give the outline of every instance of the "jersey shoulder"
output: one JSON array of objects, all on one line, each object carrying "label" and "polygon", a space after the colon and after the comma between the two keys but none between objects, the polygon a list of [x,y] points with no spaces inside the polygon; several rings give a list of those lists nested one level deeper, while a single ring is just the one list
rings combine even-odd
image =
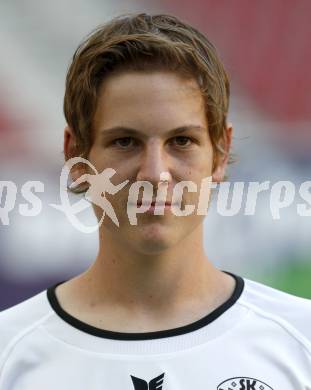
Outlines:
[{"label": "jersey shoulder", "polygon": [[274,321],[285,328],[291,333],[302,341],[311,350],[311,300],[293,295],[252,280],[244,278],[245,283],[244,294],[242,294],[240,302],[261,316]]},{"label": "jersey shoulder", "polygon": [[49,305],[46,296],[46,290],[10,308],[0,312],[0,370],[1,368],[1,362],[6,354],[24,337],[37,327],[43,321],[51,314],[52,310]]}]

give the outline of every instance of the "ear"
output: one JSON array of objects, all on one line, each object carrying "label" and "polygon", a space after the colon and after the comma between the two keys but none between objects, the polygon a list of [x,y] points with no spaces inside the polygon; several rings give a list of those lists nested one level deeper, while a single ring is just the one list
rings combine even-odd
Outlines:
[{"label": "ear", "polygon": [[[76,137],[72,129],[68,126],[66,126],[64,130],[64,153],[65,161],[68,161],[70,158],[77,157]],[[79,163],[74,165],[70,172],[70,174],[72,181],[76,181],[82,174],[86,173],[85,164],[79,164]]]},{"label": "ear", "polygon": [[225,129],[224,134],[223,140],[221,145],[225,153],[219,160],[218,158],[217,164],[213,172],[212,177],[212,181],[215,182],[222,182],[224,179],[227,166],[228,162],[230,149],[232,141],[232,137],[233,129],[232,123],[228,123]]}]

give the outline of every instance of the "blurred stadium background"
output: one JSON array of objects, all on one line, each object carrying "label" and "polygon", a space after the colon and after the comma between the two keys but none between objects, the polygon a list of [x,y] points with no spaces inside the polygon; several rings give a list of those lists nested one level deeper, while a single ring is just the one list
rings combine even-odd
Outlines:
[{"label": "blurred stadium background", "polygon": [[[311,179],[311,119],[310,24],[311,4],[309,0],[274,0],[250,1],[244,0],[194,0],[188,3],[175,0],[133,0],[115,1],[83,0],[49,1],[29,0],[25,2],[13,0],[0,3],[0,38],[1,42],[0,93],[0,181],[14,181],[17,186],[17,197],[14,209],[9,214],[9,225],[0,223],[0,311],[21,301],[57,282],[78,274],[94,260],[98,248],[97,233],[87,235],[79,232],[69,224],[64,215],[50,207],[48,203],[59,203],[59,177],[63,162],[62,150],[64,121],[62,106],[66,70],[74,50],[85,35],[98,25],[118,14],[129,12],[173,13],[205,32],[218,49],[231,78],[232,90],[230,117],[235,129],[233,150],[238,156],[239,161],[230,167],[230,181],[292,181],[298,190],[300,183]],[[301,200],[297,192],[293,205],[281,211],[281,219],[273,220],[269,208],[269,193],[262,193],[255,216],[245,216],[241,213],[231,217],[221,217],[212,209],[205,221],[205,245],[210,259],[221,269],[231,271],[300,296],[311,298],[311,217],[300,217],[295,208]],[[19,205],[26,202],[21,195],[21,186],[30,179],[44,182],[44,193],[39,194],[42,201],[42,212],[37,217],[22,217],[18,211]],[[0,199],[2,209],[7,195],[3,190]]]}]

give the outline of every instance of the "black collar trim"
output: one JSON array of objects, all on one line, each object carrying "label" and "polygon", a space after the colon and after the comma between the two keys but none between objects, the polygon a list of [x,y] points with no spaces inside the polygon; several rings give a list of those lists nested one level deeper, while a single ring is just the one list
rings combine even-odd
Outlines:
[{"label": "black collar trim", "polygon": [[163,338],[181,335],[197,330],[209,324],[215,320],[231,307],[239,298],[243,292],[245,283],[243,278],[227,271],[222,271],[234,277],[236,284],[233,294],[228,300],[210,313],[202,318],[190,324],[175,328],[164,330],[149,332],[129,333],[131,332],[119,332],[101,329],[83,322],[74,317],[65,311],[60,305],[56,296],[55,290],[57,286],[65,282],[65,281],[60,282],[52,286],[47,289],[47,297],[51,306],[58,316],[62,318],[66,322],[79,330],[94,336],[117,340],[147,340]]}]

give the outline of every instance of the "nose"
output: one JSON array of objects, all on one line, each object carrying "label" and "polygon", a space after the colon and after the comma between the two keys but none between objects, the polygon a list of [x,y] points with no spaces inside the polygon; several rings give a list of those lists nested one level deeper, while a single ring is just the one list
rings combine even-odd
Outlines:
[{"label": "nose", "polygon": [[142,152],[141,159],[139,163],[139,170],[137,176],[137,181],[146,181],[150,182],[153,186],[157,186],[160,181],[163,180],[170,182],[172,178],[169,172],[169,157],[166,153],[162,145],[160,140],[154,139],[149,141],[145,147],[144,151]]}]

